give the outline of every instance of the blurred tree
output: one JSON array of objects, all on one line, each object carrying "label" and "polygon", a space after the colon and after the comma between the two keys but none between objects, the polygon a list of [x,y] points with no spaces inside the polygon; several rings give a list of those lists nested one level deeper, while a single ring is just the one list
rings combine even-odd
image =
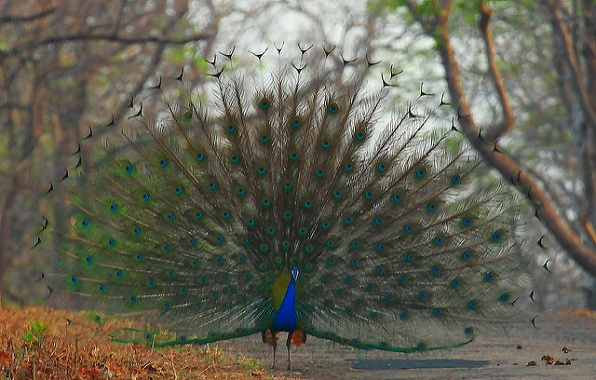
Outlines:
[{"label": "blurred tree", "polygon": [[[596,22],[596,4],[593,0],[573,1],[552,0],[511,2],[461,1],[441,1],[381,0],[371,2],[371,8],[378,14],[387,9],[406,10],[411,23],[419,26],[421,32],[431,38],[444,70],[449,93],[463,133],[489,164],[528,195],[539,219],[569,256],[587,272],[596,277],[596,189]],[[596,307],[596,293],[593,280],[589,291],[591,307]]]},{"label": "blurred tree", "polygon": [[[67,173],[64,168],[87,164],[84,156],[81,163],[73,162],[78,143],[92,130],[95,141],[111,130],[94,126],[109,125],[112,112],[115,121],[128,116],[130,109],[126,107],[143,88],[160,84],[162,76],[172,78],[181,75],[181,69],[189,65],[199,69],[184,73],[185,82],[191,87],[199,85],[204,78],[200,73],[206,64],[202,57],[211,57],[220,50],[227,51],[242,39],[254,51],[265,45],[254,41],[272,42],[264,37],[274,20],[280,25],[297,23],[290,19],[301,13],[302,9],[283,2],[241,2],[226,0],[158,0],[149,2],[100,0],[96,1],[63,0],[0,0],[0,133],[0,289],[8,301],[28,303],[37,297],[30,294],[34,281],[44,269],[44,262],[53,256],[30,250],[35,243],[36,232],[44,223],[39,215],[51,215],[54,223],[65,223],[60,197],[51,197],[51,202],[40,202],[39,197],[48,186]],[[346,17],[343,31],[348,34],[350,29],[360,27],[362,23],[340,13],[339,18]],[[310,35],[313,40],[326,41],[326,35]],[[310,31],[321,30],[322,18]],[[310,19],[314,23],[317,14],[312,12]],[[353,46],[362,46],[359,38]],[[345,3],[342,10],[347,12],[349,8]]]},{"label": "blurred tree", "polygon": [[[200,84],[204,77],[195,73],[205,68],[200,56],[212,57],[218,51],[230,51],[232,46],[256,52],[277,43],[334,46],[347,57],[364,55],[393,64],[396,72],[407,71],[399,80],[404,95],[423,90],[450,94],[452,106],[460,115],[461,129],[487,161],[531,197],[539,218],[555,239],[587,272],[596,273],[595,235],[593,226],[596,221],[596,180],[593,168],[596,163],[594,121],[596,86],[594,1],[590,0],[559,1],[551,0],[517,2],[384,0],[322,2],[307,0],[281,0],[273,2],[214,0],[137,2],[124,0],[116,1],[0,0],[0,185],[0,280],[10,266],[17,281],[10,281],[10,299],[24,299],[15,289],[24,289],[24,275],[32,278],[40,269],[25,251],[35,242],[34,227],[40,226],[37,196],[42,188],[76,163],[70,155],[91,126],[109,124],[112,112],[116,120],[129,114],[124,107],[142,88],[157,84],[160,76],[176,77],[185,63],[200,69],[184,73],[191,86]],[[107,128],[93,128],[94,137],[106,133]],[[60,219],[59,204],[53,212]],[[549,246],[548,237],[541,241]]]},{"label": "blurred tree", "polygon": [[[35,261],[27,251],[35,242],[35,228],[41,225],[38,200],[41,188],[63,173],[64,167],[72,166],[67,153],[75,151],[86,126],[107,123],[106,116],[137,94],[173,54],[169,47],[180,47],[191,51],[208,51],[218,30],[218,16],[211,1],[205,0],[199,28],[189,24],[188,1],[153,1],[149,2],[100,0],[96,1],[7,0],[0,3],[0,150],[0,279],[4,278],[8,269],[12,267],[14,276],[5,292],[12,301],[23,300],[31,278],[40,271],[40,261]],[[60,206],[43,212],[56,213],[55,221],[61,223]],[[122,118],[125,112],[119,112],[114,118]]]}]

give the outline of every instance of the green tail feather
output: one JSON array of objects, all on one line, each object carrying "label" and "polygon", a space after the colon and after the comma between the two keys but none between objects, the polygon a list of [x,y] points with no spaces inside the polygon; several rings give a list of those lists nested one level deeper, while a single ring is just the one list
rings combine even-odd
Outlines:
[{"label": "green tail feather", "polygon": [[258,61],[253,69],[227,67],[224,72],[211,78],[211,92],[164,98],[164,107],[154,113],[131,118],[95,151],[95,161],[76,178],[68,178],[70,226],[55,230],[55,240],[63,260],[58,271],[64,287],[73,293],[75,303],[133,321],[138,328],[121,330],[115,340],[160,345],[210,342],[248,335],[270,328],[283,294],[276,281],[295,267],[301,272],[297,282],[296,309],[298,328],[308,334],[360,348],[407,352],[453,347],[471,342],[478,330],[516,315],[513,299],[529,282],[515,229],[522,216],[520,200],[497,180],[485,180],[478,189],[479,160],[453,128],[440,117],[439,99],[423,96],[386,122],[387,100],[395,90],[389,87],[372,92],[361,79],[368,70],[365,59],[348,67],[334,67],[333,53],[326,59],[312,51],[293,59],[280,56],[274,70],[261,70],[265,64]]}]

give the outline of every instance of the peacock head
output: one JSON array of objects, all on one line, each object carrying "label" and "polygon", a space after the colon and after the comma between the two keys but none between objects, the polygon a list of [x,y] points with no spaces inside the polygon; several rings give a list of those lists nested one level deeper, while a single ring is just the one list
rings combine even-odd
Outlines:
[{"label": "peacock head", "polygon": [[297,268],[293,268],[291,272],[292,278],[295,280],[293,281],[297,281],[297,280],[299,274],[299,270]]}]

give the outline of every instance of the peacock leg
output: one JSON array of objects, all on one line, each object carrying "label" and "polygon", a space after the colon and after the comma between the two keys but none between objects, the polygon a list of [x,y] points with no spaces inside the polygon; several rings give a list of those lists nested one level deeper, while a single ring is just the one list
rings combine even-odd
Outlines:
[{"label": "peacock leg", "polygon": [[275,332],[272,331],[273,341],[272,343],[273,347],[273,364],[272,368],[275,368],[276,362],[276,357],[277,341],[275,338]]},{"label": "peacock leg", "polygon": [[290,354],[291,340],[293,332],[288,332],[288,336],[286,344],[288,355],[288,365],[287,369],[288,371],[291,370],[291,358]]},{"label": "peacock leg", "polygon": [[[262,331],[262,337],[263,343],[270,344],[272,345],[273,349],[273,363],[272,368],[275,368],[276,360],[276,351],[277,345],[276,334],[274,331],[270,330],[264,330],[266,331]],[[268,337],[267,334],[269,331],[271,335],[271,338]]]}]

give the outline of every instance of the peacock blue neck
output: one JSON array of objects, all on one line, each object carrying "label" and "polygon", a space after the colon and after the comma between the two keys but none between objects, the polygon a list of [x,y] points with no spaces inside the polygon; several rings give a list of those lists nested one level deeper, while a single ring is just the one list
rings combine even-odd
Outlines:
[{"label": "peacock blue neck", "polygon": [[[298,271],[295,267],[291,273],[283,298],[275,316],[271,329],[274,331],[285,331],[292,332],[297,330],[296,309],[296,280],[298,275]],[[286,275],[280,275],[276,281],[278,288],[280,283],[284,283],[288,276]],[[276,293],[274,288],[274,305],[276,302]]]}]

